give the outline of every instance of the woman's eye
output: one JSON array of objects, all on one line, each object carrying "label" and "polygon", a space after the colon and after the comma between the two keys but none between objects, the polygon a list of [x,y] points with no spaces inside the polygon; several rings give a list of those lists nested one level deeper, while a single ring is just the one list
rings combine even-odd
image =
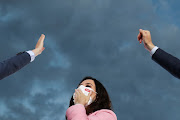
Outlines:
[{"label": "woman's eye", "polygon": [[92,86],[86,85],[86,87],[90,87]]}]

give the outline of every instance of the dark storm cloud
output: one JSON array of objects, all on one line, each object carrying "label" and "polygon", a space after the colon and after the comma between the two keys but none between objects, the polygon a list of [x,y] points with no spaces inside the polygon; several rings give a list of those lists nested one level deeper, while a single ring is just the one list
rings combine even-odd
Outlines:
[{"label": "dark storm cloud", "polygon": [[171,6],[167,5],[168,1],[161,0],[157,2],[140,0],[134,1],[128,0],[124,1],[116,0],[58,0],[50,1],[44,0],[28,1],[20,0],[16,1],[10,0],[0,1],[0,28],[1,44],[0,51],[2,60],[11,56],[17,52],[32,49],[40,36],[43,32],[46,36],[45,45],[46,48],[42,55],[38,56],[33,63],[32,63],[13,75],[1,81],[0,88],[0,105],[2,105],[2,111],[0,111],[0,120],[7,120],[25,119],[46,120],[50,119],[57,120],[64,119],[65,112],[68,107],[70,98],[80,80],[87,75],[91,75],[101,81],[108,90],[112,100],[115,112],[117,115],[118,119],[135,120],[147,119],[148,120],[157,120],[161,119],[168,120],[179,120],[180,117],[178,113],[180,104],[179,100],[180,82],[174,78],[150,59],[150,55],[143,47],[143,45],[139,45],[136,38],[139,28],[147,29],[151,30],[153,42],[160,47],[178,56],[179,44],[179,26],[171,21],[175,16],[161,13],[173,11]]}]

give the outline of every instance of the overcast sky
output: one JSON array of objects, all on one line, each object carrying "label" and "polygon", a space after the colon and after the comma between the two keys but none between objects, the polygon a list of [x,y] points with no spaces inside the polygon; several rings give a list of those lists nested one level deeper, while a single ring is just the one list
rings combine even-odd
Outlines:
[{"label": "overcast sky", "polygon": [[14,74],[0,81],[0,120],[64,120],[66,111],[68,107],[70,99],[77,85],[83,77],[88,76],[94,77],[102,83],[106,88],[111,98],[114,110],[119,120],[180,120],[180,80],[176,79],[152,60],[150,54],[137,41],[137,36],[139,28],[151,30],[153,44],[179,58],[180,44],[180,13],[180,0],[85,0],[0,0],[0,61],[10,58],[19,52],[34,49],[36,42],[42,33],[46,35],[45,44],[45,51],[31,63],[21,70]]}]

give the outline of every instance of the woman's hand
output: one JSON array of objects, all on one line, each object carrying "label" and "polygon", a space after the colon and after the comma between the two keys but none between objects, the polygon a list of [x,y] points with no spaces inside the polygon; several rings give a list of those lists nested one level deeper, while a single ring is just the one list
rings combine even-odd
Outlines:
[{"label": "woman's hand", "polygon": [[43,52],[45,48],[44,47],[44,42],[45,36],[46,35],[42,34],[37,43],[34,50],[31,51],[36,55],[34,56],[37,56],[42,53],[42,50]]},{"label": "woman's hand", "polygon": [[87,97],[80,89],[75,89],[75,94],[74,103],[77,104],[81,104],[85,106],[88,102],[90,98],[91,93],[92,95],[92,90],[88,95]]}]

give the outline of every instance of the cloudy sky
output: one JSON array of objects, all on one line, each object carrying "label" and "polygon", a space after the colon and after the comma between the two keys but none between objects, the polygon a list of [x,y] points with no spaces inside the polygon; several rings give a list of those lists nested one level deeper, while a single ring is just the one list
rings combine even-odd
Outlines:
[{"label": "cloudy sky", "polygon": [[68,107],[70,98],[81,79],[86,76],[91,76],[96,78],[103,83],[110,95],[113,105],[114,110],[119,120],[180,120],[180,81],[171,75],[152,60],[150,54],[137,41],[138,28],[147,29],[151,31],[153,43],[164,50],[179,58],[180,44],[180,13],[180,0],[85,0],[0,0],[0,62],[12,56],[21,51],[32,50],[35,46],[36,42],[42,33],[46,34],[45,45],[45,51],[26,67],[14,74],[0,81],[0,120],[64,120],[66,111]]}]

